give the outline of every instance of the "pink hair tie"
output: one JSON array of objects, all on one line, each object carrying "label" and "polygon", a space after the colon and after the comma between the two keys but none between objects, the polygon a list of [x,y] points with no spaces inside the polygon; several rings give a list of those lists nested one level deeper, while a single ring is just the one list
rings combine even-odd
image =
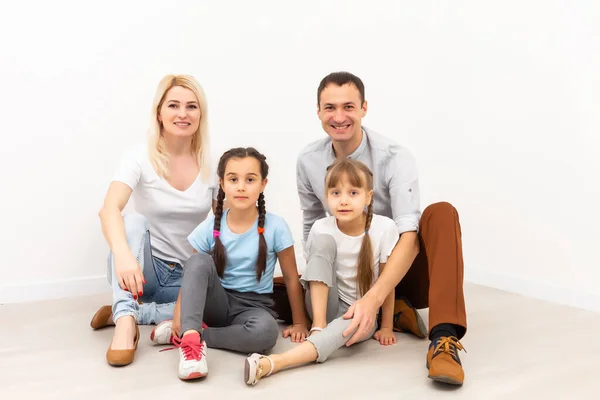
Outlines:
[{"label": "pink hair tie", "polygon": [[220,236],[220,231],[216,230],[213,230],[213,237],[216,238]]}]

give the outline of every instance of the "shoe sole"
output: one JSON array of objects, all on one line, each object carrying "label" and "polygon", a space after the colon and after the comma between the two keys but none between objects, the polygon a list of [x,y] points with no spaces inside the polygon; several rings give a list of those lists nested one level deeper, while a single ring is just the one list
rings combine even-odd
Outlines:
[{"label": "shoe sole", "polygon": [[[463,382],[460,381],[448,376],[444,376],[442,375],[438,376],[434,376],[430,374],[428,374],[428,378],[429,378],[435,381],[443,383],[448,384],[459,386],[463,386]],[[426,367],[429,371],[429,365],[430,364],[426,363]]]},{"label": "shoe sole", "polygon": [[462,386],[463,382],[461,382],[453,378],[446,376],[436,376],[428,375],[428,379],[429,378],[435,381],[443,383],[448,384],[459,386]]},{"label": "shoe sole", "polygon": [[244,382],[248,385],[253,386],[257,383],[256,381],[254,384],[250,382],[250,374],[251,366],[247,359],[245,361],[244,374],[244,378],[245,378]]},{"label": "shoe sole", "polygon": [[427,338],[428,334],[427,328],[423,320],[417,310],[406,300],[405,301],[409,307],[410,312],[412,312],[414,318],[417,322],[418,329],[420,334],[418,334],[409,330],[403,330],[394,326],[393,330],[397,332],[407,333],[411,333],[420,338]]},{"label": "shoe sole", "polygon": [[411,310],[415,315],[415,319],[416,319],[419,331],[419,333],[414,332],[410,330],[404,330],[394,326],[392,331],[403,333],[411,333],[418,337],[422,339],[427,337],[427,329],[425,324],[423,320],[420,316],[415,310]]},{"label": "shoe sole", "polygon": [[421,336],[417,335],[418,337],[423,338],[427,337],[427,329],[423,320],[416,310],[413,309],[412,311],[414,312],[416,320],[417,320],[418,328],[421,334]]},{"label": "shoe sole", "polygon": [[250,385],[250,383],[248,383],[249,379],[250,371],[250,363],[247,361],[249,360],[245,360],[244,376],[245,378],[244,382],[248,385]]},{"label": "shoe sole", "polygon": [[180,379],[185,381],[188,380],[193,380],[207,377],[209,373],[203,374],[199,372],[193,372],[191,373],[185,377],[179,376]]},{"label": "shoe sole", "polygon": [[133,360],[131,362],[121,363],[112,363],[107,361],[108,364],[113,367],[123,367],[132,364]]},{"label": "shoe sole", "polygon": [[[90,327],[95,330],[101,329],[106,327],[109,326],[114,326],[114,324],[109,323],[108,318],[112,312],[112,307],[109,306],[102,306],[95,314],[90,322]],[[109,311],[107,315],[102,315],[104,310],[108,308]],[[98,321],[103,320],[102,324]],[[100,318],[101,314],[103,318]]]}]

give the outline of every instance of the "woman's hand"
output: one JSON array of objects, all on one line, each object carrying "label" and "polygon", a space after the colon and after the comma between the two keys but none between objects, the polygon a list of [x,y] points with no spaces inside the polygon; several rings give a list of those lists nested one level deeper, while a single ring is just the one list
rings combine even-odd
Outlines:
[{"label": "woman's hand", "polygon": [[120,256],[115,256],[115,271],[119,285],[122,289],[130,291],[136,300],[143,295],[143,285],[145,282],[141,268],[136,260],[131,253]]},{"label": "woman's hand", "polygon": [[308,335],[308,329],[306,324],[294,324],[283,330],[283,337],[285,338],[290,337],[293,342],[297,343],[301,343],[305,340]]}]

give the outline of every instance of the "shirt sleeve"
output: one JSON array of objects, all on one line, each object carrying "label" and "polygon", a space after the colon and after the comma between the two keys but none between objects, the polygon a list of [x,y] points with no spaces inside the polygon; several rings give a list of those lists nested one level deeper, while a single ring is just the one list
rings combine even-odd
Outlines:
[{"label": "shirt sleeve", "polygon": [[279,218],[275,229],[274,252],[278,253],[294,245],[294,241],[293,236],[286,221],[282,218]]},{"label": "shirt sleeve", "polygon": [[421,214],[420,209],[420,195],[416,163],[414,158],[406,149],[400,149],[391,155],[387,166],[385,176],[389,190],[391,204],[392,216],[397,228],[399,234],[410,231],[418,231]]},{"label": "shirt sleeve", "polygon": [[297,160],[297,190],[299,197],[301,209],[303,213],[303,247],[308,239],[309,233],[315,221],[320,219],[326,217],[326,213],[322,203],[315,194],[310,183],[304,166],[300,155]]},{"label": "shirt sleeve", "polygon": [[195,228],[188,236],[188,240],[194,249],[199,252],[210,253],[214,245],[214,239],[212,233],[214,225],[214,216],[210,216]]},{"label": "shirt sleeve", "polygon": [[383,233],[380,245],[381,253],[380,251],[379,263],[386,263],[388,259],[395,247],[399,239],[399,235],[398,230],[396,226],[392,220],[386,219],[386,222],[390,222],[386,226],[386,227]]},{"label": "shirt sleeve", "polygon": [[137,185],[141,178],[142,174],[141,160],[138,153],[134,148],[125,154],[121,159],[111,181],[116,181],[121,182],[129,186],[133,190]]}]

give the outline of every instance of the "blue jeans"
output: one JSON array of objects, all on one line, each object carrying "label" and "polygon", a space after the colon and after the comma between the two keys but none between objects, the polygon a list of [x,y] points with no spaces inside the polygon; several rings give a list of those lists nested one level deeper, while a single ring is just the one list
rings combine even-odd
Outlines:
[{"label": "blue jeans", "polygon": [[115,322],[121,317],[130,315],[134,317],[139,325],[156,324],[168,319],[172,319],[175,305],[181,285],[183,270],[180,264],[160,259],[152,256],[149,227],[147,219],[140,214],[132,213],[123,216],[127,242],[130,250],[135,257],[142,270],[146,283],[143,287],[143,295],[140,299],[142,304],[133,299],[133,294],[120,288],[116,274],[114,260],[114,256],[111,251],[108,258],[108,266],[107,277],[113,292],[113,303],[112,308],[113,318]]}]

